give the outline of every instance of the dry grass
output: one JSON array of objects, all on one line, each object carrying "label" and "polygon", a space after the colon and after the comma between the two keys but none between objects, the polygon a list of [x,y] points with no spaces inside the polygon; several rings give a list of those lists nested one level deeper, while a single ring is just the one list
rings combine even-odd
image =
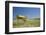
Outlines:
[{"label": "dry grass", "polygon": [[21,21],[20,23],[16,21],[17,22],[13,21],[13,28],[18,28],[23,27],[21,28],[26,27],[40,27],[40,20],[28,20],[24,23]]}]

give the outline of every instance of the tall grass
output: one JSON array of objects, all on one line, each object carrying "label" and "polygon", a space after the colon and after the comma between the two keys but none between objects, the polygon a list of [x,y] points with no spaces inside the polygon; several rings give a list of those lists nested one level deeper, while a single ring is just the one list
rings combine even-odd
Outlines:
[{"label": "tall grass", "polygon": [[37,20],[26,20],[26,22],[22,23],[22,20],[20,23],[17,21],[13,21],[13,28],[25,27],[40,27],[40,19],[35,19]]}]

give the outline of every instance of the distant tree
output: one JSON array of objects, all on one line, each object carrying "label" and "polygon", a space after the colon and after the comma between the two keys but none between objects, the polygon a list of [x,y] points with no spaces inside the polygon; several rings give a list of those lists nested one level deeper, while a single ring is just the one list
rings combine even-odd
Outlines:
[{"label": "distant tree", "polygon": [[34,20],[40,20],[40,18],[34,18]]}]

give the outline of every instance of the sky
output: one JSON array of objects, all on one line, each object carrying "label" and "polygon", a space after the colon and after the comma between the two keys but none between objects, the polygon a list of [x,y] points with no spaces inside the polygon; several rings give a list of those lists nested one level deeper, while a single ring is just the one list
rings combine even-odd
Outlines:
[{"label": "sky", "polygon": [[27,16],[28,19],[36,18],[40,18],[40,8],[28,7],[13,7],[13,19],[17,18],[16,17],[16,15],[20,15]]}]

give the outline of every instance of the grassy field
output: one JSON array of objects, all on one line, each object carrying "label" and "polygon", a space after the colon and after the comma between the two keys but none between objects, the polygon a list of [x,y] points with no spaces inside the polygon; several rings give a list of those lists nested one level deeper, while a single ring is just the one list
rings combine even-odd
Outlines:
[{"label": "grassy field", "polygon": [[17,22],[18,21],[13,21],[13,28],[18,28],[22,27],[20,28],[27,27],[40,27],[40,19],[35,19],[37,20],[26,20],[25,24],[24,22],[23,24],[21,20],[21,23]]}]

